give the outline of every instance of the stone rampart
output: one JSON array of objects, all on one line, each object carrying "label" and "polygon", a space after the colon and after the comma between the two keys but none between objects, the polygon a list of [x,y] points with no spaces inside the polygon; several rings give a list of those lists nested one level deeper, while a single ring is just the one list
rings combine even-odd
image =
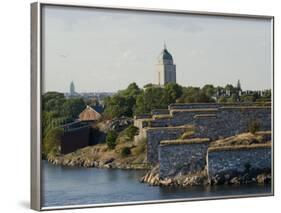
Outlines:
[{"label": "stone rampart", "polygon": [[207,170],[209,178],[211,181],[215,179],[221,178],[225,178],[226,174],[230,178],[245,174],[267,172],[271,171],[271,144],[260,144],[258,145],[250,146],[224,147],[213,147],[209,148],[207,155],[207,166],[208,164]]},{"label": "stone rampart", "polygon": [[[261,120],[266,117],[266,122],[260,122],[262,123],[268,127],[262,127],[262,129],[269,130],[270,126],[268,121],[271,120],[271,106],[257,106],[262,103],[232,103],[227,104],[209,103],[194,103],[192,104],[171,104],[168,110],[160,109],[162,110],[154,110],[152,115],[135,116],[134,123],[138,128],[153,127],[166,127],[173,126],[192,125],[197,122],[199,124],[201,119],[195,119],[197,115],[208,114],[216,114],[218,118],[217,122],[220,127],[219,121],[222,121],[224,125],[226,120],[231,127],[233,122],[237,123],[238,120],[243,121],[249,120],[253,120],[257,115],[262,117],[257,120]],[[244,129],[245,124],[235,126],[239,126]],[[263,103],[265,105],[270,105],[270,103]],[[238,130],[235,132],[239,133],[242,132]],[[206,123],[206,121],[203,122]]]},{"label": "stone rampart", "polygon": [[147,119],[134,119],[134,126],[138,127],[140,129],[147,127],[150,125],[150,121],[153,119],[145,118]]},{"label": "stone rampart", "polygon": [[[156,114],[151,116],[153,117],[146,119],[135,119],[134,125],[140,128],[141,135],[135,137],[135,142],[147,137],[147,159],[149,163],[158,163],[158,147],[161,140],[169,140],[178,139],[181,134],[188,128],[183,126],[191,125],[195,127],[195,130],[191,138],[209,138],[212,140],[232,136],[249,131],[249,127],[254,123],[258,125],[257,130],[262,131],[266,131],[271,130],[271,106],[240,106],[246,103],[232,104],[233,105],[227,104],[223,107],[214,108],[212,107],[221,105],[213,103],[207,104],[174,104],[170,105],[170,114]],[[180,107],[184,107],[189,106],[189,109],[171,109],[174,107]],[[199,108],[203,106],[208,108]],[[191,107],[200,107],[196,109]],[[146,129],[143,132],[142,129]]]},{"label": "stone rampart", "polygon": [[159,159],[158,158],[158,152],[160,141],[165,140],[173,140],[178,138],[189,128],[185,127],[159,127],[155,128],[147,128],[146,132],[147,142],[147,159],[148,163],[158,163]]},{"label": "stone rampart", "polygon": [[271,106],[271,102],[238,102],[236,103],[178,103],[170,104],[168,108],[170,109],[168,110],[179,109],[202,109],[213,108],[226,107],[245,106]]},{"label": "stone rampart", "polygon": [[171,110],[171,112],[172,118],[170,122],[170,125],[174,126],[183,125],[192,125],[194,120],[194,116],[200,114],[206,114],[215,113],[219,110],[215,108],[208,108],[206,109],[196,109],[178,110]]},{"label": "stone rampart", "polygon": [[153,127],[160,127],[177,126],[188,125],[192,125],[194,120],[194,116],[198,114],[205,114],[214,113],[218,111],[218,109],[214,108],[211,108],[207,109],[184,109],[170,110],[170,115],[159,115],[153,116],[153,118],[150,122],[150,126]]},{"label": "stone rampart", "polygon": [[173,103],[175,104],[170,104],[168,108],[170,109],[168,110],[183,109],[202,109],[213,108],[217,108],[223,105],[219,104],[220,103]]},{"label": "stone rampart", "polygon": [[171,112],[167,109],[155,109],[151,111],[151,115],[157,115],[161,114],[161,115],[165,114],[169,114]]},{"label": "stone rampart", "polygon": [[134,117],[135,121],[137,119],[147,119],[152,117],[152,115],[150,114],[142,114],[140,115],[135,115]]},{"label": "stone rampart", "polygon": [[198,137],[207,137],[213,139],[217,139],[221,137],[226,137],[239,134],[248,131],[250,126],[255,122],[258,126],[258,129],[261,131],[271,130],[271,107],[221,107],[216,114],[196,115],[194,116],[195,136]]},{"label": "stone rampart", "polygon": [[196,138],[192,139],[184,140],[179,140],[161,141],[159,149],[159,175],[160,179],[177,175],[187,174],[199,171],[201,171],[205,168],[206,164],[206,155],[210,140],[206,138]]}]

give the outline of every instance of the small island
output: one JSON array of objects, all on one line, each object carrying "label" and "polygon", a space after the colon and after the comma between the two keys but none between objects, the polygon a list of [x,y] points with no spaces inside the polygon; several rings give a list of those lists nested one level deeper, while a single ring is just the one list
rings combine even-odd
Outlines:
[{"label": "small island", "polygon": [[[263,184],[270,183],[271,179],[271,104],[267,96],[257,96],[256,93],[237,95],[234,103],[235,92],[231,97],[218,98],[217,103],[210,94],[219,89],[207,84],[202,89],[191,87],[186,88],[174,83],[167,84],[163,87],[148,85],[141,90],[134,82],[124,90],[110,96],[105,96],[101,105],[97,99],[84,99],[80,97],[67,97],[63,94],[55,92],[50,92],[43,95],[43,158],[56,165],[80,167],[93,167],[111,169],[140,169],[148,171],[139,181],[145,184],[167,187],[173,186],[186,187],[193,185],[238,184],[256,183]],[[232,87],[232,91],[237,91],[237,87]],[[256,101],[247,102],[251,98]],[[192,101],[189,97],[196,97]],[[101,111],[95,110],[100,107]],[[231,85],[227,85],[226,89]]]}]

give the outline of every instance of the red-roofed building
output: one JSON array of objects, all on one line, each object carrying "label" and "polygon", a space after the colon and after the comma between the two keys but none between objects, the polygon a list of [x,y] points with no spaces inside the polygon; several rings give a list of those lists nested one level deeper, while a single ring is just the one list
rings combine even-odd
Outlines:
[{"label": "red-roofed building", "polygon": [[79,115],[79,120],[82,121],[94,121],[98,120],[101,116],[102,115],[91,107],[87,105],[87,106]]}]

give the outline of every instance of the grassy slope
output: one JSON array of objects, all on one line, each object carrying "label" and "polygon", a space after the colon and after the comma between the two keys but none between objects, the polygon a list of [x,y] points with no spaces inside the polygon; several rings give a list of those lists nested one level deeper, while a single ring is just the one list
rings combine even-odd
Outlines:
[{"label": "grassy slope", "polygon": [[229,147],[234,146],[239,146],[243,145],[254,146],[259,144],[270,143],[271,139],[271,131],[261,131],[259,132],[254,133],[256,134],[249,133],[251,132],[246,133],[238,134],[240,135],[233,136],[215,141],[210,144],[211,147],[216,147],[227,146]]},{"label": "grassy slope", "polygon": [[[135,144],[131,141],[124,137],[119,137],[115,149],[109,149],[106,144],[99,144],[83,148],[71,153],[65,155],[59,156],[49,156],[47,159],[55,164],[59,164],[67,166],[81,166],[90,167],[94,166],[99,167],[107,167],[109,166],[113,168],[146,168],[147,164],[144,164],[146,160],[146,141],[142,141],[137,144]],[[126,156],[122,155],[122,149],[127,146],[130,149],[131,153]]]}]

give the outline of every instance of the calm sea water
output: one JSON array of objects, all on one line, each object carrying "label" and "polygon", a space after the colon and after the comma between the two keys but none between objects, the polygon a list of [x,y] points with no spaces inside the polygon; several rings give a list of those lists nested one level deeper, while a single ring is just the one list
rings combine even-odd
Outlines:
[{"label": "calm sea water", "polygon": [[177,188],[152,187],[141,183],[138,181],[145,172],[144,171],[109,169],[87,168],[78,168],[55,166],[45,161],[43,163],[43,207],[72,205],[93,204],[99,204],[119,202],[144,201],[189,198],[196,198],[220,196],[239,195],[266,193],[270,193],[272,188],[268,185],[250,185],[230,186],[194,187],[190,187],[185,189]]}]

